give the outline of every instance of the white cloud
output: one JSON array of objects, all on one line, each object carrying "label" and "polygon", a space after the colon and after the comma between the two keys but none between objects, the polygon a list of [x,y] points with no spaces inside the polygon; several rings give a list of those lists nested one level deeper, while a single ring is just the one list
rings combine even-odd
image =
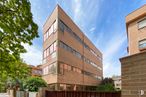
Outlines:
[{"label": "white cloud", "polygon": [[71,5],[73,12],[73,18],[75,22],[79,22],[79,18],[81,17],[82,9],[81,4],[81,0],[72,0]]},{"label": "white cloud", "polygon": [[120,48],[122,45],[126,40],[127,39],[126,36],[122,36],[118,35],[120,36],[111,37],[113,38],[112,41],[108,41],[106,45],[108,45],[106,47],[108,48],[103,52],[103,56],[105,59],[110,57],[114,55]]},{"label": "white cloud", "polygon": [[89,30],[92,34],[96,29],[96,27],[93,27]]},{"label": "white cloud", "polygon": [[24,46],[27,51],[27,53],[21,54],[21,57],[27,64],[32,65],[38,65],[42,63],[42,53],[40,49],[35,46],[31,45],[33,46],[29,46],[28,44],[24,44]]},{"label": "white cloud", "polygon": [[[93,1],[89,3],[89,0],[81,1],[83,0],[72,0],[71,3],[71,9],[73,13],[72,12],[72,17],[75,22],[80,28],[82,30],[84,31],[82,32],[88,32],[90,27],[91,28],[92,28],[96,26],[95,23],[92,22],[98,20],[98,17],[101,6],[100,6],[102,2],[100,1],[102,0],[93,0]],[[94,11],[91,10],[95,9],[94,10]],[[92,25],[89,25],[90,24]]]},{"label": "white cloud", "polygon": [[109,61],[104,61],[103,64],[104,64],[103,69],[104,75],[102,76],[107,77],[112,77],[114,75],[121,75],[121,66],[117,64],[120,64],[118,63],[117,63]]},{"label": "white cloud", "polygon": [[[121,56],[119,56],[119,52],[118,52],[121,47],[122,47],[126,40],[127,39],[126,36],[125,36],[121,34],[117,35],[115,34],[112,38],[112,40],[109,40],[106,45],[107,45],[105,50],[103,52],[103,67],[104,77],[111,77],[113,75],[121,75],[121,71],[120,62],[118,60],[120,59],[117,59]],[[112,60],[113,59],[115,60]]]}]

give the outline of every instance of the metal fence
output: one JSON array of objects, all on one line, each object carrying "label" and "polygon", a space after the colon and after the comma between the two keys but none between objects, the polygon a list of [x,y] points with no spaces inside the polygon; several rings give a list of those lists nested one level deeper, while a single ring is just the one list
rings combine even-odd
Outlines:
[{"label": "metal fence", "polygon": [[79,91],[46,91],[45,95],[46,93],[45,97],[121,97],[121,92],[87,92],[83,91],[85,92]]}]

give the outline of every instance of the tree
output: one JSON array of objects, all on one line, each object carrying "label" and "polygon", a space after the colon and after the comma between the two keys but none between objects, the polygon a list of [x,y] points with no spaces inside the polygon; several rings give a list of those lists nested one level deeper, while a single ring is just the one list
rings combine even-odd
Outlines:
[{"label": "tree", "polygon": [[[1,73],[0,82],[0,91],[5,91],[6,88],[10,88],[13,89],[11,88],[15,89],[15,85],[17,85],[13,83],[20,81],[18,82],[22,81],[22,82],[31,75],[31,71],[30,67],[26,64],[20,61],[16,61],[11,63],[10,61],[6,66],[6,67],[2,65],[3,69],[4,70],[0,72]],[[9,85],[7,84],[8,82],[9,84]]]},{"label": "tree", "polygon": [[110,78],[106,78],[102,80],[100,85],[98,87],[97,85],[96,91],[106,92],[110,92],[115,91],[114,85],[114,81]]},{"label": "tree", "polygon": [[37,92],[40,86],[41,87],[46,87],[47,85],[47,84],[42,78],[38,77],[31,77],[27,79],[24,85],[24,88],[27,89],[29,90],[27,91],[36,92]]},{"label": "tree", "polygon": [[[3,85],[3,83],[8,77],[9,76],[15,78],[16,78],[15,74],[17,75],[24,74],[20,69],[25,70],[25,66],[23,65],[19,70],[16,68],[23,64],[17,64],[21,62],[20,57],[20,53],[25,53],[26,51],[23,45],[23,44],[28,43],[26,44],[32,45],[32,40],[37,37],[38,37],[38,26],[34,23],[31,11],[30,2],[27,0],[0,0],[0,85]],[[15,70],[16,69],[18,70]],[[0,87],[1,89],[1,86]]]},{"label": "tree", "polygon": [[112,78],[104,78],[101,83],[101,85],[104,85],[109,84],[114,85],[114,82]]},{"label": "tree", "polygon": [[2,58],[4,54],[10,56],[8,55],[13,55],[15,59],[19,59],[20,57],[20,53],[22,53],[26,52],[26,51],[23,45],[21,44],[26,43],[27,43],[31,45],[32,44],[32,40],[36,37],[38,37],[38,27],[34,22],[32,18],[31,8],[30,6],[30,2],[27,0],[1,0],[0,3],[0,55],[1,53],[0,59],[1,65],[3,61],[3,63],[8,63],[6,62],[11,61],[11,57],[10,59],[5,56],[5,58]]}]

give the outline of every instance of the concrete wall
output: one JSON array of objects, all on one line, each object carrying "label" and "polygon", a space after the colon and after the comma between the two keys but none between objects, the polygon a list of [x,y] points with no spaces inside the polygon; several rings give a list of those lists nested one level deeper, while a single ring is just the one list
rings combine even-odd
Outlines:
[{"label": "concrete wall", "polygon": [[[122,97],[146,97],[146,52],[142,53],[141,53],[126,57],[125,57],[121,59],[120,59],[122,66],[121,65],[122,69]],[[143,96],[139,96],[138,93],[139,90],[144,90],[145,94]]]}]

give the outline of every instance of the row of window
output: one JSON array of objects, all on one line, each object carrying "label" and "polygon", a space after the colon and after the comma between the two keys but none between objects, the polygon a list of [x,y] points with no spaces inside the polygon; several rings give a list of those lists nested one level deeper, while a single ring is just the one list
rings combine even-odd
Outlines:
[{"label": "row of window", "polygon": [[146,39],[142,39],[144,40],[139,41],[139,48],[141,49],[146,48]]},{"label": "row of window", "polygon": [[82,59],[82,58],[81,54],[66,44],[64,42],[60,41],[59,43],[59,47],[63,48],[68,51],[70,52],[74,55],[81,59]]},{"label": "row of window", "polygon": [[63,63],[59,63],[59,74],[64,74],[64,70],[77,72],[78,73],[86,75],[100,80],[103,79],[101,77],[89,72],[85,71],[73,66]]},{"label": "row of window", "polygon": [[57,74],[57,63],[55,62],[49,65],[44,68],[43,69],[43,75],[52,74]]},{"label": "row of window", "polygon": [[55,20],[53,24],[52,24],[44,35],[44,41],[54,32],[56,32],[57,28],[57,20]]},{"label": "row of window", "polygon": [[32,70],[32,75],[42,75],[42,70]]},{"label": "row of window", "polygon": [[146,27],[146,18],[144,19],[139,22],[138,23],[138,29],[140,29]]},{"label": "row of window", "polygon": [[45,58],[52,54],[54,52],[56,52],[57,44],[56,40],[55,42],[51,44],[48,48],[44,50],[44,54],[43,55],[44,57],[42,58]]},{"label": "row of window", "polygon": [[58,73],[57,72],[57,63],[55,62],[53,63],[49,65],[44,68],[43,69],[43,75],[52,74],[60,74],[64,74],[64,70],[71,71],[86,75],[100,80],[103,78],[92,73],[85,71],[73,66],[60,62],[59,63]]},{"label": "row of window", "polygon": [[59,74],[64,74],[64,70],[72,71],[80,73],[82,73],[81,69],[77,68],[67,64],[63,63],[59,63]]},{"label": "row of window", "polygon": [[94,55],[99,59],[101,60],[103,59],[94,52],[96,51],[94,51],[82,40],[81,39],[78,35],[75,35],[77,34],[73,32],[62,20],[59,20],[59,28],[62,32],[66,31],[70,33],[69,34],[72,36],[86,48]]},{"label": "row of window", "polygon": [[87,63],[90,64],[95,67],[99,69],[100,70],[102,70],[102,68],[97,66],[96,64],[87,58],[82,55],[78,52],[63,42],[61,40],[59,43],[59,47],[63,48],[68,51],[72,53],[74,55],[82,60],[83,60]]}]

